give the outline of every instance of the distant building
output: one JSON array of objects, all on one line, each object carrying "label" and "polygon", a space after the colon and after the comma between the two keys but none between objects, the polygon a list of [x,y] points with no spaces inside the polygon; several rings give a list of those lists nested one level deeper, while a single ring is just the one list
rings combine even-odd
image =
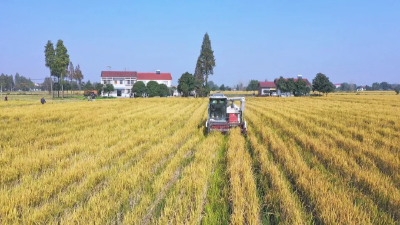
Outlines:
[{"label": "distant building", "polygon": [[361,86],[357,88],[357,91],[365,91],[366,90],[366,86]]},{"label": "distant building", "polygon": [[270,96],[271,93],[277,91],[277,88],[274,82],[259,82],[258,93],[259,96]]},{"label": "distant building", "polygon": [[[264,82],[259,82],[258,95],[259,96],[269,96],[274,95],[279,96],[282,94],[275,84],[275,82],[270,82],[266,81]],[[299,79],[301,79],[305,81],[307,86],[311,87],[311,83],[307,80],[309,79],[302,79],[302,76],[300,75],[299,74],[297,79],[294,79],[294,83],[295,82]],[[285,80],[288,80],[288,78],[285,78]],[[276,78],[275,81],[277,80]],[[285,93],[288,94],[290,93]]]},{"label": "distant building", "polygon": [[[161,73],[159,70],[154,73],[144,73],[133,71],[101,71],[101,84],[114,84],[114,92],[110,93],[110,96],[117,97],[129,97],[131,93],[132,85],[138,81],[143,81],[146,85],[150,81],[155,81],[160,84],[164,84],[168,87],[171,87],[172,83],[172,77],[170,73]],[[107,95],[104,92],[103,95]]]},{"label": "distant building", "polygon": [[334,84],[334,85],[337,89],[340,88],[341,84],[340,83],[338,84]]}]

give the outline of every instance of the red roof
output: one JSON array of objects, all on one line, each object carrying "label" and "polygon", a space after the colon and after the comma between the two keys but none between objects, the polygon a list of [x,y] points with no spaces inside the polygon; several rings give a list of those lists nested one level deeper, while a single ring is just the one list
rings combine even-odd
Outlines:
[{"label": "red roof", "polygon": [[170,73],[162,73],[158,74],[154,72],[152,73],[142,73],[138,72],[137,75],[137,80],[172,80],[172,77]]},{"label": "red roof", "polygon": [[259,86],[262,88],[276,88],[276,86],[274,82],[259,82]]},{"label": "red roof", "polygon": [[137,72],[135,71],[102,71],[101,73],[101,77],[132,77],[136,78],[137,76]]}]

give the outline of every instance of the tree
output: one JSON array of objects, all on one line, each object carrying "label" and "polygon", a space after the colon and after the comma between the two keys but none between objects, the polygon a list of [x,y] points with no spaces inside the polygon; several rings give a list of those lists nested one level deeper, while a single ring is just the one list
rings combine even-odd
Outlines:
[{"label": "tree", "polygon": [[342,83],[340,87],[339,88],[340,91],[353,91],[357,90],[357,85],[353,83],[347,84],[349,83]]},{"label": "tree", "polygon": [[212,81],[208,81],[207,84],[208,87],[211,88],[215,86],[214,82]]},{"label": "tree", "polygon": [[349,84],[349,90],[347,90],[352,92],[357,90],[357,85],[351,82]]},{"label": "tree", "polygon": [[[203,42],[201,47],[201,51],[196,63],[195,73],[194,75],[195,79],[199,81],[201,85],[201,87],[197,89],[202,89],[203,87],[207,87],[208,80],[208,76],[214,74],[213,69],[216,65],[215,62],[215,58],[213,54],[214,53],[211,46],[211,41],[210,41],[208,33],[206,33],[203,38]],[[209,88],[205,88],[207,89],[201,92],[207,93],[205,92],[209,92]]]},{"label": "tree", "polygon": [[90,81],[89,79],[85,84],[84,86],[84,90],[93,90],[93,86]]},{"label": "tree", "polygon": [[376,82],[372,84],[372,90],[380,90],[381,88],[380,84],[377,82]]},{"label": "tree", "polygon": [[139,96],[143,96],[143,94],[147,92],[147,88],[143,81],[138,81],[133,85],[132,90],[132,92],[136,94],[135,95]]},{"label": "tree", "polygon": [[280,78],[275,80],[274,82],[278,89],[282,92],[284,92],[284,93],[289,91],[288,88],[288,84],[286,80],[281,76],[280,77]]},{"label": "tree", "polygon": [[394,88],[394,92],[395,91],[398,96],[400,92],[400,85],[398,85]]},{"label": "tree", "polygon": [[52,81],[51,76],[55,75],[54,74],[53,72],[55,56],[55,52],[53,44],[49,39],[46,45],[44,53],[45,53],[45,66],[49,68],[50,74],[50,90],[52,94],[52,98],[54,98],[54,94],[52,90]]},{"label": "tree", "polygon": [[220,87],[221,92],[222,91],[225,91],[225,87],[223,83]]},{"label": "tree", "polygon": [[[67,54],[67,50],[63,43],[62,39],[58,40],[55,51],[55,56],[52,70],[53,68],[54,73],[57,77],[59,82],[61,81],[62,97],[64,97],[63,87],[64,81],[64,76],[66,72],[67,67],[69,64],[69,55]],[[58,96],[59,98],[59,93]]]},{"label": "tree", "polygon": [[254,91],[258,90],[259,82],[260,81],[255,80],[251,80],[248,85],[247,87],[247,91]]},{"label": "tree", "polygon": [[296,87],[296,91],[295,91],[298,96],[301,96],[306,94],[310,92],[308,91],[307,93],[307,90],[309,90],[309,88],[307,89],[307,84],[305,80],[301,79],[302,78],[298,79],[295,83]]},{"label": "tree", "polygon": [[54,82],[56,83],[53,83],[53,89],[54,91],[58,91],[61,90],[61,86],[58,82]]},{"label": "tree", "polygon": [[107,93],[108,97],[110,93],[114,91],[114,87],[113,84],[106,84],[104,88],[104,93]]},{"label": "tree", "polygon": [[159,83],[158,83],[155,81],[149,81],[147,84],[147,95],[148,93],[149,97],[152,97],[159,96]]},{"label": "tree", "polygon": [[213,90],[211,91],[215,91],[219,89],[219,86],[212,81],[208,81],[207,85],[210,91]]},{"label": "tree", "polygon": [[400,92],[400,84],[396,85],[395,83],[392,88],[393,88],[393,90],[397,93],[395,94],[399,94]]},{"label": "tree", "polygon": [[330,82],[328,77],[321,73],[318,73],[315,78],[314,78],[312,83],[313,87],[313,91],[316,91],[324,93],[327,95],[328,95],[328,93],[332,92],[335,90],[335,86]]},{"label": "tree", "polygon": [[349,84],[347,83],[342,83],[339,88],[340,91],[348,91],[349,89]]},{"label": "tree", "polygon": [[169,93],[172,97],[173,96],[175,91],[177,90],[177,87],[173,86],[169,88],[168,87]]},{"label": "tree", "polygon": [[296,90],[296,86],[295,82],[293,78],[288,78],[287,81],[287,91],[291,93],[291,94],[295,94],[294,93]]},{"label": "tree", "polygon": [[190,94],[189,93],[195,89],[195,79],[191,73],[185,72],[186,73],[182,74],[181,78],[178,79],[178,92],[182,92],[185,97],[186,97]]},{"label": "tree", "polygon": [[79,86],[79,90],[81,89],[82,81],[84,78],[84,74],[83,76],[82,72],[80,68],[80,65],[78,64],[75,69],[74,72],[74,79],[78,82]]},{"label": "tree", "polygon": [[2,89],[2,91],[11,91],[14,86],[14,80],[12,75],[3,74],[3,72],[0,76],[0,82]]},{"label": "tree", "polygon": [[244,86],[242,81],[239,81],[238,85],[239,87],[238,86],[238,91],[239,91],[243,90]]},{"label": "tree", "polygon": [[201,66],[200,56],[199,55],[196,65],[194,75],[195,79],[198,80],[201,84],[202,86],[204,82],[204,76],[202,72],[202,66],[201,68],[202,64]]},{"label": "tree", "polygon": [[101,96],[102,92],[103,94],[104,84],[99,83],[95,83],[95,85],[94,85],[96,92],[97,90],[98,96]]},{"label": "tree", "polygon": [[[70,62],[69,65],[68,70],[67,68],[66,75],[69,80],[70,80],[70,84],[71,84],[73,79],[74,79],[75,75],[74,72],[75,74],[75,70],[72,62]],[[72,85],[71,86],[72,88]]]},{"label": "tree", "polygon": [[380,85],[381,89],[385,90],[389,90],[390,89],[390,85],[386,82],[381,82]]},{"label": "tree", "polygon": [[16,73],[15,78],[15,87],[17,90],[28,91],[29,91],[29,89],[34,87],[35,86],[33,82],[29,79],[23,76],[20,76],[19,73]]},{"label": "tree", "polygon": [[159,87],[159,95],[160,97],[164,97],[168,95],[169,94],[169,90],[167,86],[168,85],[162,84],[160,84]]}]

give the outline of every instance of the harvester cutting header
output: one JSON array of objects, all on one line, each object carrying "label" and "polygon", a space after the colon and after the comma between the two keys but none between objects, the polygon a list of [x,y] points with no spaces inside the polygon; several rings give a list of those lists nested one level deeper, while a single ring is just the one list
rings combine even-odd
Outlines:
[{"label": "harvester cutting header", "polygon": [[[243,113],[245,105],[245,97],[238,97],[228,98],[221,93],[215,93],[209,97],[208,114],[208,118],[206,122],[206,125],[208,132],[215,131],[219,131],[224,133],[235,127],[240,127],[243,134],[245,134],[247,129],[247,125],[243,118]],[[235,101],[240,101],[240,107],[234,104]]]}]

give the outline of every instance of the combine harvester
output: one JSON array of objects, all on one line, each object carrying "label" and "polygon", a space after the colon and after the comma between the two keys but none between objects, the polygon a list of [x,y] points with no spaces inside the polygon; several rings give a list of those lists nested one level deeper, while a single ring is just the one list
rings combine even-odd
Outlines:
[{"label": "combine harvester", "polygon": [[[228,132],[231,128],[240,127],[243,134],[246,134],[247,129],[247,125],[243,118],[243,113],[245,105],[245,97],[237,97],[229,98],[225,96],[221,93],[215,93],[209,97],[208,114],[208,118],[205,125],[209,134],[212,131],[218,131],[224,133]],[[240,101],[240,107],[234,104],[234,101]]]}]

